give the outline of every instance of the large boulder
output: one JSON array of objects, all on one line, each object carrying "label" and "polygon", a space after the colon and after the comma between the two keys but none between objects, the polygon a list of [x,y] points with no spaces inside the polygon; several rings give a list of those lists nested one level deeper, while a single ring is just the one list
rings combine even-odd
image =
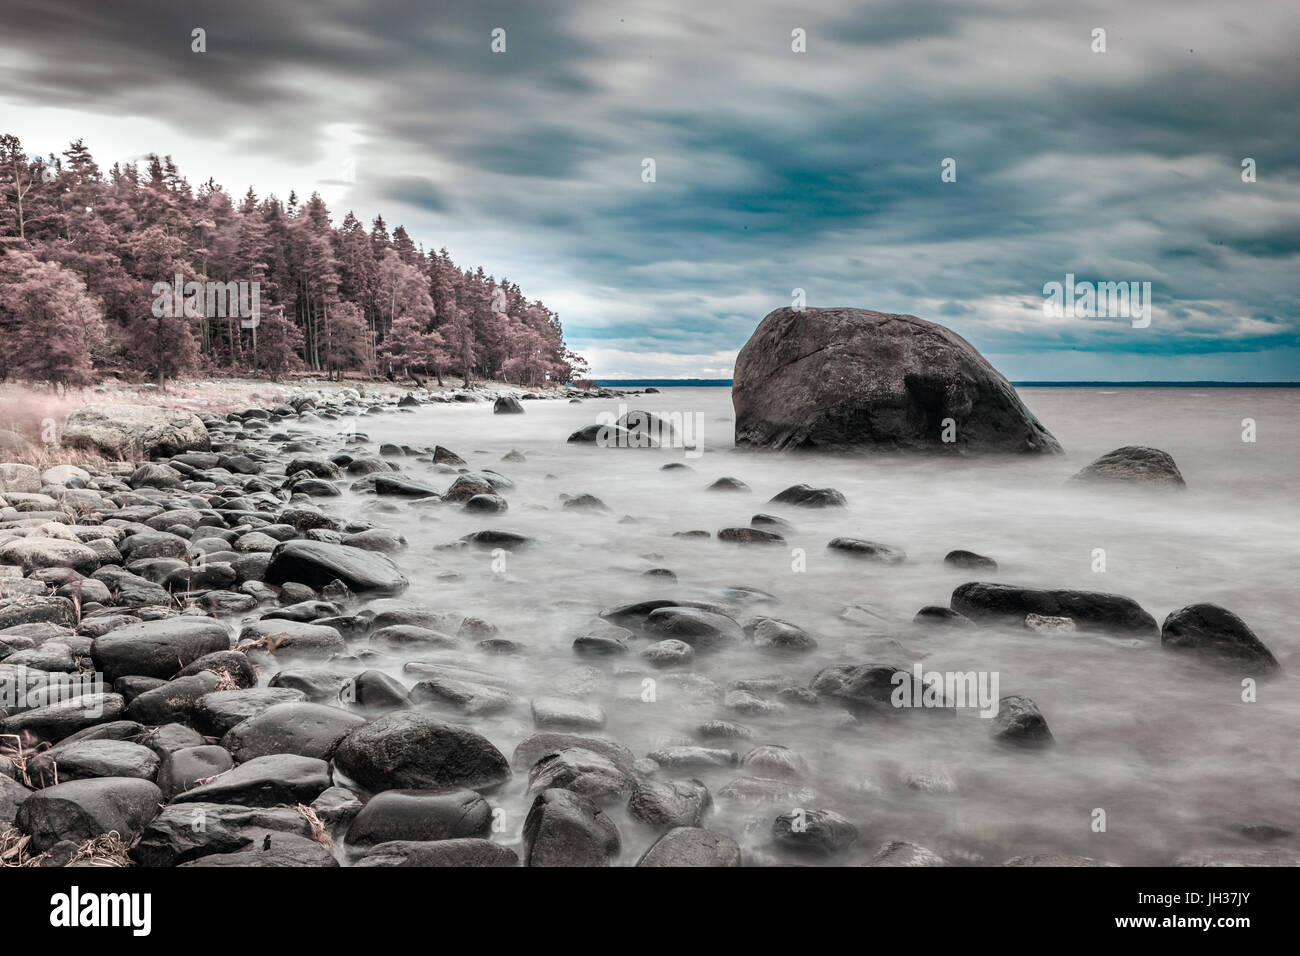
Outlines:
[{"label": "large boulder", "polygon": [[805,309],[781,308],[767,315],[741,350],[735,363],[732,396],[736,417],[735,444],[783,449],[805,447],[842,448],[864,447],[878,450],[1054,453],[1062,447],[1022,403],[1010,383],[964,339],[942,326],[911,316],[847,308]]},{"label": "large boulder", "polygon": [[108,458],[118,460],[172,456],[193,450],[207,451],[210,447],[209,435],[202,421],[189,411],[151,406],[119,404],[86,405],[69,415],[62,436],[64,445],[98,451]]}]

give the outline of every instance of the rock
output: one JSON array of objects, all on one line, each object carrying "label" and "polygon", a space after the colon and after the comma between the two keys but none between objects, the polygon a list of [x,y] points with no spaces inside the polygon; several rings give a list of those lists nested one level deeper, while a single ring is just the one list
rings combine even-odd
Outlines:
[{"label": "rock", "polygon": [[86,574],[94,572],[101,562],[98,553],[86,544],[64,539],[45,537],[25,537],[0,546],[0,563],[21,566],[26,574],[44,568],[68,568]]},{"label": "rock", "polygon": [[408,692],[404,685],[379,670],[367,670],[356,677],[352,684],[353,697],[352,704],[363,711],[379,714],[408,706]]},{"label": "rock", "polygon": [[514,867],[519,865],[518,856],[513,850],[495,843],[488,839],[464,838],[427,842],[396,841],[378,844],[352,865],[359,867]]},{"label": "rock", "polygon": [[36,755],[28,761],[27,772],[32,781],[39,781],[44,784],[102,777],[135,778],[152,781],[157,774],[160,762],[158,756],[148,748],[125,740],[92,739],[65,743]]},{"label": "rock", "polygon": [[1186,483],[1172,457],[1167,453],[1158,449],[1141,446],[1125,446],[1110,452],[1096,459],[1073,476],[1071,480],[1090,482],[1127,482],[1145,485],[1184,488]]},{"label": "rock", "polygon": [[906,561],[906,553],[901,549],[889,545],[857,538],[845,537],[837,537],[828,542],[828,548],[851,555],[856,558],[888,564],[898,564]]},{"label": "rock", "polygon": [[775,545],[784,544],[785,538],[779,534],[755,528],[741,527],[719,529],[717,533],[717,540],[740,544]]},{"label": "rock", "polygon": [[527,738],[518,745],[512,756],[511,765],[522,770],[532,769],[545,756],[571,748],[577,748],[590,751],[606,758],[625,774],[632,775],[637,760],[630,750],[610,740],[575,734],[561,733],[538,733]]},{"label": "rock", "polygon": [[593,702],[558,696],[544,696],[531,699],[531,709],[534,725],[539,730],[569,730],[576,731],[600,729],[605,725],[606,716],[602,708]]},{"label": "rock", "polygon": [[14,820],[18,809],[21,805],[31,794],[30,790],[5,773],[0,773],[0,832],[10,827]]},{"label": "rock", "polygon": [[640,652],[640,657],[652,665],[661,668],[689,665],[695,659],[695,649],[683,641],[675,639],[668,639],[650,644]]},{"label": "rock", "polygon": [[496,397],[493,407],[494,414],[522,414],[526,411],[521,404],[515,397],[505,395]]},{"label": "rock", "polygon": [[1043,590],[991,583],[972,582],[961,585],[953,591],[950,601],[950,608],[977,622],[1023,623],[1029,613],[1073,618],[1080,630],[1115,632],[1143,638],[1153,638],[1159,633],[1155,619],[1130,598],[1112,594],[1071,590]]},{"label": "rock", "polygon": [[351,821],[362,808],[363,803],[356,793],[346,787],[332,786],[321,793],[310,805],[320,819],[328,826],[342,825]]},{"label": "rock", "polygon": [[684,826],[672,829],[653,844],[637,863],[638,867],[738,867],[742,865],[741,851],[735,841],[724,834],[695,827]]},{"label": "rock", "polygon": [[505,513],[508,509],[508,502],[501,496],[494,494],[476,494],[465,502],[464,509],[469,512],[476,513]]},{"label": "rock", "polygon": [[234,726],[222,739],[222,746],[230,751],[237,763],[268,755],[292,754],[326,760],[331,758],[342,739],[365,724],[364,718],[340,708],[306,702],[274,704]]},{"label": "rock", "polygon": [[965,550],[952,550],[944,557],[944,564],[950,567],[974,570],[997,570],[997,562],[990,558]]},{"label": "rock", "polygon": [[187,677],[178,677],[154,687],[144,689],[133,697],[127,709],[128,717],[148,724],[189,723],[199,699],[206,694],[216,691],[220,685],[220,679],[211,672],[204,671]]},{"label": "rock", "polygon": [[[914,676],[901,667],[890,664],[867,663],[862,665],[840,664],[827,667],[816,673],[809,687],[820,696],[829,697],[841,703],[853,712],[865,715],[899,713],[900,709],[893,706],[892,695],[902,682],[914,680]],[[913,688],[914,700],[921,689],[915,682]]]},{"label": "rock", "polygon": [[1070,617],[1049,616],[1031,613],[1026,616],[1025,625],[1028,629],[1040,632],[1053,633],[1065,633],[1077,631],[1075,623]]},{"label": "rock", "polygon": [[992,722],[992,735],[997,742],[1028,748],[1040,748],[1053,745],[1054,739],[1045,719],[1034,702],[1027,697],[1012,695],[1000,699],[998,711]]},{"label": "rock", "polygon": [[913,618],[913,624],[949,627],[974,627],[974,622],[950,608],[932,605],[921,608]]},{"label": "rock", "polygon": [[661,639],[671,638],[686,642],[699,651],[705,651],[740,643],[745,636],[739,625],[733,620],[723,615],[690,607],[668,606],[652,610],[646,618],[644,628],[647,633]]},{"label": "rock", "polygon": [[201,782],[230,770],[235,766],[228,751],[217,745],[200,745],[178,749],[167,754],[162,759],[157,776],[157,782],[165,800],[170,801],[177,795],[194,788]]},{"label": "rock", "polygon": [[151,781],[126,777],[99,777],[62,783],[33,793],[22,802],[15,817],[15,826],[23,833],[31,837],[31,849],[40,852],[63,840],[83,842],[115,831],[123,842],[132,843],[157,814],[161,796],[159,788]]},{"label": "rock", "polygon": [[138,467],[127,479],[127,484],[134,489],[148,488],[167,489],[179,489],[183,487],[182,475],[177,471],[164,464],[153,462],[148,462]]},{"label": "rock", "polygon": [[747,622],[743,630],[757,648],[779,651],[806,652],[817,648],[817,641],[801,628],[788,622],[773,618],[759,617]]},{"label": "rock", "polygon": [[183,867],[198,867],[202,868],[221,867],[242,868],[253,867],[337,867],[338,863],[330,850],[314,839],[290,834],[280,834],[264,837],[263,844],[255,844],[247,849],[231,853],[209,855],[179,865]]},{"label": "rock", "polygon": [[0,598],[0,631],[7,631],[6,637],[18,637],[11,629],[22,625],[41,624],[54,625],[61,629],[74,627],[77,622],[76,608],[70,599],[58,596],[18,596],[9,598]]},{"label": "rock", "polygon": [[275,549],[266,570],[265,582],[275,585],[293,581],[319,589],[337,579],[355,593],[391,596],[405,591],[409,583],[390,559],[381,554],[343,545],[297,539],[282,543]]},{"label": "rock", "polygon": [[286,835],[310,837],[312,830],[306,817],[288,808],[257,808],[208,803],[189,802],[169,805],[148,825],[130,855],[141,865],[148,867],[171,867],[214,854],[230,854],[252,847],[262,847],[267,837]]},{"label": "rock", "polygon": [[208,432],[200,419],[190,412],[153,406],[133,405],[87,405],[73,412],[68,418],[60,439],[65,446],[98,451],[111,460],[130,460],[134,458],[168,457],[195,450],[206,451],[210,446]]},{"label": "rock", "polygon": [[930,850],[912,843],[901,841],[891,841],[882,845],[870,861],[864,865],[874,867],[944,867],[949,865],[947,861]]},{"label": "rock", "polygon": [[847,502],[843,494],[832,488],[825,488],[815,489],[806,484],[800,484],[787,488],[770,499],[770,503],[779,503],[811,508],[840,507],[846,506]]},{"label": "rock", "polygon": [[742,492],[747,493],[753,490],[744,482],[739,479],[732,477],[720,477],[705,489],[709,491],[722,492]]},{"label": "rock", "polygon": [[835,854],[848,848],[858,840],[859,834],[858,828],[848,820],[833,811],[800,808],[777,817],[772,826],[772,835],[775,842],[784,847],[804,853],[826,856]]},{"label": "rock", "polygon": [[634,780],[605,756],[579,747],[571,747],[541,757],[529,772],[529,793],[538,793],[554,788],[564,789],[581,795],[597,803],[609,803],[625,799],[632,789]]},{"label": "rock", "polygon": [[339,631],[331,626],[268,617],[242,626],[239,637],[240,642],[264,642],[263,646],[280,660],[319,659],[346,650],[346,643]]},{"label": "rock", "polygon": [[1019,856],[1009,859],[1001,865],[1005,867],[1107,867],[1117,865],[1092,858],[1074,855],[1060,854],[1042,854],[1027,856]]},{"label": "rock", "polygon": [[581,494],[564,499],[562,508],[566,510],[573,510],[597,513],[608,513],[610,509],[602,500],[592,494]]},{"label": "rock", "polygon": [[781,308],[766,316],[736,358],[732,394],[736,417],[735,444],[784,449],[805,447],[987,452],[1060,452],[1060,445],[1023,404],[1010,384],[966,341],[944,327],[915,317],[848,308],[809,309]]},{"label": "rock", "polygon": [[806,775],[809,769],[803,758],[787,747],[769,744],[753,748],[741,758],[740,766],[753,775],[769,779],[782,778],[798,779]]},{"label": "rock", "polygon": [[250,759],[222,773],[210,782],[201,784],[176,795],[171,802],[173,806],[191,802],[229,804],[247,807],[273,807],[280,804],[309,804],[331,785],[328,763],[324,760],[287,753],[276,753]]},{"label": "rock", "polygon": [[111,693],[89,693],[29,710],[0,719],[0,735],[13,735],[27,732],[42,740],[58,742],[83,729],[120,718],[127,707],[122,695]]},{"label": "rock", "polygon": [[376,794],[364,806],[347,829],[346,842],[350,847],[369,847],[391,841],[413,841],[418,842],[488,836],[492,826],[492,811],[486,800],[475,791],[462,788],[436,789],[393,789]]},{"label": "rock", "polygon": [[208,654],[230,649],[230,636],[225,626],[211,619],[179,617],[128,625],[117,628],[95,639],[92,644],[91,654],[96,669],[102,671],[107,682],[129,674],[168,679],[189,664]]},{"label": "rock", "polygon": [[1237,615],[1217,605],[1204,603],[1186,606],[1169,614],[1161,626],[1161,643],[1164,648],[1189,654],[1222,665],[1240,668],[1257,669],[1262,673],[1279,670],[1279,663],[1267,647]]},{"label": "rock", "polygon": [[409,690],[408,699],[414,705],[427,704],[452,708],[466,715],[479,716],[503,712],[512,709],[518,702],[518,698],[511,692],[484,682],[445,675],[435,675],[419,681]]},{"label": "rock", "polygon": [[425,714],[411,711],[400,711],[382,717],[350,733],[339,745],[334,756],[336,766],[363,787],[373,792],[404,788],[435,789],[445,787],[463,787],[486,791],[501,784],[512,776],[505,756],[485,738],[471,730],[445,723]]},{"label": "rock", "polygon": [[223,690],[205,694],[196,701],[192,718],[197,730],[208,736],[221,737],[241,722],[260,713],[277,704],[303,701],[306,697],[301,691],[288,688],[252,687],[243,689]]},{"label": "rock", "polygon": [[639,821],[658,829],[669,829],[677,827],[701,827],[705,817],[712,804],[712,799],[706,786],[697,779],[665,781],[643,778],[637,781],[627,805],[628,813]]},{"label": "rock", "polygon": [[696,768],[703,769],[735,766],[738,762],[738,755],[735,751],[686,745],[664,747],[651,753],[647,756],[660,766],[680,769],[685,768]]},{"label": "rock", "polygon": [[403,478],[386,475],[378,475],[374,481],[374,489],[377,496],[416,498],[438,498],[437,490]]},{"label": "rock", "polygon": [[40,492],[42,484],[40,471],[35,467],[30,465],[14,463],[1,463],[0,468],[0,494],[17,493],[35,494]]},{"label": "rock", "polygon": [[537,795],[525,819],[523,837],[526,865],[532,867],[605,867],[621,851],[621,841],[615,823],[591,801],[580,795],[564,789],[548,789]]}]

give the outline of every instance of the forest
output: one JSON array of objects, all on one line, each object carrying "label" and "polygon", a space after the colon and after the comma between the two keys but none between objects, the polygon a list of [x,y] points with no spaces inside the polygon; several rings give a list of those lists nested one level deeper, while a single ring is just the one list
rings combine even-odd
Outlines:
[{"label": "forest", "polygon": [[[154,380],[164,387],[167,379],[185,375],[254,375],[276,379],[302,369],[334,378],[350,372],[415,380],[456,375],[466,384],[488,378],[535,389],[584,377],[585,361],[566,347],[559,315],[506,279],[455,264],[446,248],[424,250],[400,224],[393,229],[377,214],[367,228],[350,210],[336,227],[321,196],[259,197],[251,186],[238,200],[211,178],[195,189],[169,157],[150,154],[140,163],[115,163],[105,174],[80,139],[59,156],[29,157],[17,136],[0,134],[0,380],[13,379],[64,387],[84,387],[107,375]],[[257,289],[258,317],[246,322],[233,310],[157,308],[159,287],[181,283],[203,287],[240,283]]]}]

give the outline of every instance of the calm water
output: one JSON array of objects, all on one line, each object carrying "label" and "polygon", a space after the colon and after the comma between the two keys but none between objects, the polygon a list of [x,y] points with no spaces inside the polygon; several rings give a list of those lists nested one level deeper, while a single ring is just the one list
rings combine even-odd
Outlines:
[{"label": "calm water", "polygon": [[[1300,695],[1293,675],[1261,684],[1258,703],[1242,703],[1239,676],[1204,668],[1149,643],[998,628],[956,633],[914,629],[910,619],[923,604],[947,604],[952,589],[973,575],[943,567],[944,553],[962,547],[996,558],[1000,571],[980,578],[1040,587],[1071,587],[1129,594],[1157,618],[1194,601],[1218,602],[1242,616],[1292,674],[1299,671],[1296,585],[1300,562],[1300,516],[1295,481],[1300,460],[1300,391],[1285,389],[1023,389],[1025,402],[1067,448],[1065,456],[967,461],[785,455],[735,451],[729,389],[686,388],[634,399],[631,407],[701,416],[705,452],[693,459],[680,450],[618,450],[566,444],[566,436],[620,401],[529,402],[524,416],[494,416],[488,404],[436,407],[363,419],[371,440],[448,446],[477,468],[495,468],[515,481],[508,514],[483,518],[446,504],[381,506],[373,497],[347,494],[339,506],[404,533],[411,547],[396,557],[413,583],[407,598],[486,619],[527,649],[518,657],[485,656],[473,649],[420,656],[486,670],[510,684],[525,702],[514,712],[468,720],[507,754],[532,731],[526,698],[571,689],[603,704],[609,718],[604,733],[642,756],[668,743],[697,743],[692,729],[711,717],[735,719],[755,729],[756,740],[732,744],[743,754],[754,743],[788,745],[809,763],[806,806],[832,808],[859,824],[863,840],[837,863],[863,862],[886,839],[912,840],[962,863],[997,863],[1020,853],[1076,853],[1127,864],[1167,862],[1186,850],[1253,845],[1236,828],[1260,822],[1300,831]],[[802,683],[830,662],[919,661],[930,671],[998,671],[1001,695],[1024,694],[1038,702],[1058,742],[1049,752],[1007,753],[990,744],[989,722],[970,711],[905,720],[854,721],[835,705],[792,706],[780,718],[739,717],[722,711],[720,696],[732,680],[777,675]],[[821,644],[809,655],[770,657],[750,647],[697,658],[691,681],[644,667],[635,651],[614,661],[577,658],[570,647],[602,607],[653,597],[719,600],[718,588],[735,584],[769,591],[779,602],[738,608],[740,619],[763,613],[803,625]],[[1066,478],[1097,455],[1124,444],[1151,444],[1174,455],[1190,487],[1179,494],[1071,488]],[[778,860],[768,836],[773,817],[794,807],[718,801],[708,826],[732,833],[753,861]],[[794,524],[785,548],[749,548],[672,536],[675,531],[743,526],[760,510],[782,514]],[[437,548],[485,526],[517,531],[539,539],[495,572],[490,553]],[[838,534],[865,537],[904,548],[908,562],[890,567],[847,561],[825,551]],[[848,508],[810,511],[766,504],[774,494],[798,481],[841,490]],[[509,814],[505,842],[515,841],[529,802],[521,773],[491,800]],[[617,808],[626,862],[634,862],[654,838]],[[606,516],[560,510],[562,494],[594,493],[611,508]],[[714,792],[745,771],[730,768],[662,773],[702,779]],[[408,458],[403,470],[441,490],[452,479]],[[721,475],[738,477],[753,489],[748,495],[705,491]],[[656,583],[640,574],[651,567],[671,568],[679,584]],[[409,684],[418,678],[400,671],[409,656],[388,661],[392,673]],[[644,677],[658,681],[655,702],[640,700]],[[1106,833],[1090,829],[1094,808],[1107,811]],[[1245,418],[1256,420],[1257,442],[1241,441]],[[527,463],[499,462],[513,448],[527,455]],[[795,548],[806,552],[806,571],[793,570]],[[686,461],[692,470],[660,471],[666,461]],[[1094,571],[1094,548],[1105,551],[1105,572]],[[337,422],[319,431],[337,441]]]}]

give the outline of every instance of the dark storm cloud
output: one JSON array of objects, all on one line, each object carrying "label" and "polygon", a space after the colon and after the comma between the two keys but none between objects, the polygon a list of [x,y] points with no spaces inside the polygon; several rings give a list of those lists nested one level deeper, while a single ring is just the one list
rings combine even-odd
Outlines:
[{"label": "dark storm cloud", "polygon": [[[1217,11],[1205,4],[1093,2],[1062,11],[1030,0],[830,2],[809,11],[786,4],[408,3],[231,2],[187,4],[10,1],[0,42],[0,87],[9,103],[158,118],[188,138],[230,138],[268,162],[291,164],[338,155],[337,127],[355,131],[358,181],[335,211],[405,223],[415,238],[510,277],[560,308],[572,340],[589,351],[697,354],[706,363],[740,346],[760,316],[805,289],[810,305],[850,304],[941,318],[981,348],[1022,355],[1049,348],[1163,357],[1166,378],[1182,355],[1279,351],[1299,345],[1295,282],[1300,80],[1293,64],[1298,15],[1282,0]],[[1068,273],[1096,281],[1151,280],[1159,319],[1145,336],[1112,320],[1045,321],[1041,286]],[[190,52],[190,30],[206,28],[208,53]],[[1091,52],[1091,30],[1107,28],[1108,52]],[[1258,162],[1259,182],[1241,182],[1242,158]],[[940,182],[940,162],[956,159],[957,183]],[[507,53],[491,53],[490,33],[506,29]],[[789,49],[794,28],[806,30],[807,54]],[[655,159],[656,182],[640,180],[644,158]]]}]

